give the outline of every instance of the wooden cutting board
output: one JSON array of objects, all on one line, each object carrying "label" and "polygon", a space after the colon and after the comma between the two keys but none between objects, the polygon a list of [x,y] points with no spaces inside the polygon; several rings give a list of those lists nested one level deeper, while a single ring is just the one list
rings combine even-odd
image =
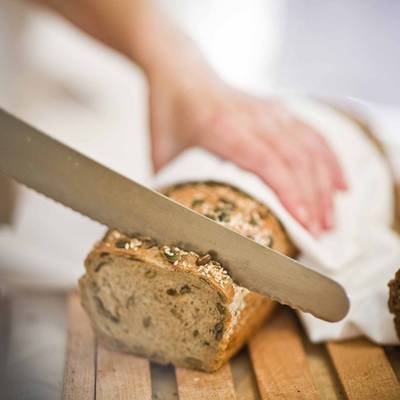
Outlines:
[{"label": "wooden cutting board", "polygon": [[238,355],[216,373],[206,373],[168,366],[158,366],[144,359],[121,353],[112,352],[97,344],[86,315],[81,307],[78,295],[74,293],[69,296],[68,313],[68,339],[64,381],[63,398],[70,400],[114,399],[139,400],[205,400],[308,399],[400,400],[400,348],[382,348],[364,339],[321,345],[311,344],[306,338],[293,312],[282,306]]}]

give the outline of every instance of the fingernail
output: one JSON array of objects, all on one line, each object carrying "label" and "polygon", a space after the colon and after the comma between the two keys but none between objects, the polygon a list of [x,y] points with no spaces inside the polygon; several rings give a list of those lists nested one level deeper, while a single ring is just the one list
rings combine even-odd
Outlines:
[{"label": "fingernail", "polygon": [[325,215],[325,225],[327,229],[329,229],[333,228],[334,224],[334,219],[332,210],[328,210]]}]

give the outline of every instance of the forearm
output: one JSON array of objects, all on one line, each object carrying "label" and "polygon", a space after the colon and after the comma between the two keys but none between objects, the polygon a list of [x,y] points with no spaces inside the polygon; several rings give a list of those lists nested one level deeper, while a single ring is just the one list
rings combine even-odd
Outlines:
[{"label": "forearm", "polygon": [[143,68],[144,72],[149,76],[156,70],[161,68],[179,73],[183,73],[193,65],[193,60],[199,61],[202,57],[199,51],[183,33],[177,29],[168,17],[160,8],[158,4],[151,0],[71,0],[67,1],[57,0],[35,0],[36,2],[49,7],[63,16],[87,33],[127,56]]}]

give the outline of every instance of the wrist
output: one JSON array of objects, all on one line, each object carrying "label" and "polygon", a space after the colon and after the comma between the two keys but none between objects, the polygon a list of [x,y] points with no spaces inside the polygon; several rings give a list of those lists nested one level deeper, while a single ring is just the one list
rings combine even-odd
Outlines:
[{"label": "wrist", "polygon": [[157,84],[157,82],[164,82],[171,86],[182,89],[188,89],[201,86],[207,87],[211,84],[215,84],[217,80],[217,76],[198,50],[193,43],[192,48],[184,49],[182,48],[174,52],[173,58],[168,54],[155,58],[152,63],[147,64],[144,71],[150,84]]},{"label": "wrist", "polygon": [[179,80],[184,81],[191,77],[192,81],[196,77],[203,78],[213,75],[213,72],[197,47],[191,40],[182,34],[178,35],[164,36],[154,38],[148,37],[140,43],[133,43],[130,54],[130,58],[140,66],[149,81],[157,80],[161,77],[173,81]]},{"label": "wrist", "polygon": [[[126,53],[130,59],[140,66],[149,81],[157,80],[163,76],[163,79],[184,81],[191,78],[192,82],[195,78],[208,79],[215,74],[209,66],[196,44],[173,24],[169,17],[162,12],[159,7],[147,5],[148,7],[137,7],[130,24],[130,28],[127,33],[125,47],[127,49]],[[136,0],[139,5],[141,1]]]}]

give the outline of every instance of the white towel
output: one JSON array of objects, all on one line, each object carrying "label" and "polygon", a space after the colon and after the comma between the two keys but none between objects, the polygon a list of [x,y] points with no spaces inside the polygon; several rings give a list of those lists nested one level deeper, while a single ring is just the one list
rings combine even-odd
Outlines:
[{"label": "white towel", "polygon": [[315,239],[288,213],[272,190],[256,176],[199,148],[189,149],[168,165],[159,173],[154,182],[155,187],[192,180],[213,180],[229,183],[250,194],[270,207],[285,226],[293,240],[301,251],[300,261],[339,282],[345,287],[350,298],[351,306],[349,314],[343,321],[336,323],[327,323],[307,314],[300,313],[302,321],[312,341],[332,340],[343,339],[363,335],[380,344],[394,344],[398,343],[393,324],[393,316],[389,313],[387,305],[388,295],[388,282],[400,266],[400,239],[390,228],[393,218],[393,180],[386,162],[382,157],[357,124],[327,106],[308,100],[291,99],[287,101],[288,106],[300,117],[323,134],[335,152],[347,178],[350,188],[347,192],[338,193],[335,200],[336,210],[336,225],[334,230],[323,234],[319,240]]}]

